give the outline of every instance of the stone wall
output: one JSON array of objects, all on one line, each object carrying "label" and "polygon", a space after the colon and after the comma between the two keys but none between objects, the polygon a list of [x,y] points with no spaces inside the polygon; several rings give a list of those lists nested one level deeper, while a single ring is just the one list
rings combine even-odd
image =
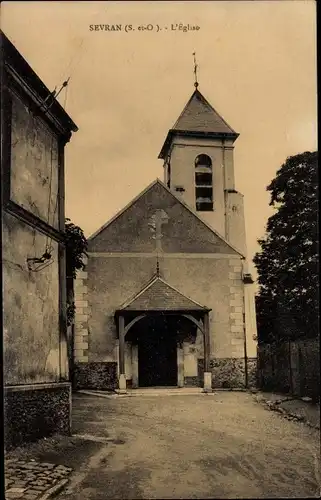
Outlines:
[{"label": "stone wall", "polygon": [[253,389],[258,387],[258,377],[257,362],[257,358],[248,358],[247,360],[248,380],[248,387]]},{"label": "stone wall", "polygon": [[117,362],[101,362],[85,363],[83,362],[75,364],[74,369],[74,385],[75,389],[85,389],[108,390],[112,390],[116,389],[118,385],[117,368]]},{"label": "stone wall", "polygon": [[[217,358],[215,359],[211,359],[210,366],[212,374],[212,388],[229,389],[242,389],[246,388],[245,366],[245,362],[244,358]],[[198,359],[198,375],[201,387],[203,385],[204,361],[203,359]]]},{"label": "stone wall", "polygon": [[71,388],[69,383],[58,383],[54,384],[42,385],[39,387],[33,386],[13,387],[5,389],[4,398],[4,423],[5,445],[6,449],[18,446],[26,442],[31,441],[57,433],[68,435],[71,433],[70,422],[71,394]]}]

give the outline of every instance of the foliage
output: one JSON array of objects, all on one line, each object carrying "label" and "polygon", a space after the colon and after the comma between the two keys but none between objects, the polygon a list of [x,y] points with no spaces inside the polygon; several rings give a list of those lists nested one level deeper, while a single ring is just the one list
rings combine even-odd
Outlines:
[{"label": "foliage", "polygon": [[276,176],[267,188],[271,195],[270,204],[275,209],[275,213],[268,219],[265,238],[258,240],[262,250],[255,255],[254,260],[258,272],[259,294],[256,299],[259,342],[270,342],[283,339],[314,337],[318,335],[318,253],[317,220],[318,201],[317,196],[317,176],[318,152],[306,152],[288,158],[277,172]]},{"label": "foliage", "polygon": [[67,326],[71,326],[73,324],[75,316],[76,308],[74,301],[73,300],[71,301],[67,301]]},{"label": "foliage", "polygon": [[87,257],[87,241],[81,228],[75,225],[71,222],[69,218],[66,218],[65,224],[66,250],[66,270],[68,278],[76,278],[77,270],[81,270],[84,269],[85,265],[83,260],[85,255]]},{"label": "foliage", "polygon": [[73,224],[68,217],[65,221],[66,261],[67,289],[67,325],[69,326],[73,323],[76,307],[73,298],[73,280],[76,278],[77,270],[81,270],[85,268],[84,257],[87,256],[87,241],[81,228]]}]

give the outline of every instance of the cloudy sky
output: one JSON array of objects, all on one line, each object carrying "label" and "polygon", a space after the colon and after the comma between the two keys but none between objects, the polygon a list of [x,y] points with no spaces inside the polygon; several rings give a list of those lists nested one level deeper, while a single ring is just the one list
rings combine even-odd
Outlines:
[{"label": "cloudy sky", "polygon": [[[79,128],[66,149],[66,212],[73,222],[81,226],[88,237],[157,177],[163,178],[161,161],[157,157],[168,130],[173,125],[193,91],[193,51],[196,51],[199,67],[200,90],[215,108],[240,135],[235,144],[236,189],[244,194],[248,247],[250,259],[258,249],[256,240],[264,234],[266,221],[271,212],[266,188],[287,156],[317,149],[316,21],[316,2],[312,0],[247,1],[201,2],[93,2],[1,2],[1,28],[49,88],[59,87],[67,77],[71,77],[67,93],[63,91],[59,99]],[[89,31],[90,24],[122,24],[122,31]],[[171,24],[199,25],[199,31],[172,31]],[[138,26],[154,25],[154,30],[139,31]],[[125,33],[124,25],[132,25],[135,31]]]}]

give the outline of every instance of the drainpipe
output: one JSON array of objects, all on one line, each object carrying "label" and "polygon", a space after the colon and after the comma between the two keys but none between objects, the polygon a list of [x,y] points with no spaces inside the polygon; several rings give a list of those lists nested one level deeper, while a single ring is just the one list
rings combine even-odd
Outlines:
[{"label": "drainpipe", "polygon": [[245,295],[245,285],[246,287],[244,276],[245,276],[244,269],[244,263],[245,259],[243,257],[242,259],[242,271],[243,291],[243,324],[244,344],[244,352],[245,372],[245,388],[248,389],[248,361],[247,352],[246,331],[246,317],[245,312],[246,308]]},{"label": "drainpipe", "polygon": [[225,161],[225,142],[223,138],[222,143],[222,160],[223,166],[224,186],[224,217],[225,237],[227,241],[229,241],[229,237],[228,216],[228,198],[227,179],[227,175]]}]

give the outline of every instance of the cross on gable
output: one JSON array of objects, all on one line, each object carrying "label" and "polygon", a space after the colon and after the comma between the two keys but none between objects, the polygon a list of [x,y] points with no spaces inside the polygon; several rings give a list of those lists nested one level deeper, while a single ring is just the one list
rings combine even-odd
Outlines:
[{"label": "cross on gable", "polygon": [[162,209],[157,209],[153,215],[151,216],[149,224],[148,224],[153,234],[152,238],[156,240],[156,250],[162,250],[161,245],[161,239],[163,235],[162,232],[162,225],[167,223],[168,221],[168,216],[166,212]]}]

